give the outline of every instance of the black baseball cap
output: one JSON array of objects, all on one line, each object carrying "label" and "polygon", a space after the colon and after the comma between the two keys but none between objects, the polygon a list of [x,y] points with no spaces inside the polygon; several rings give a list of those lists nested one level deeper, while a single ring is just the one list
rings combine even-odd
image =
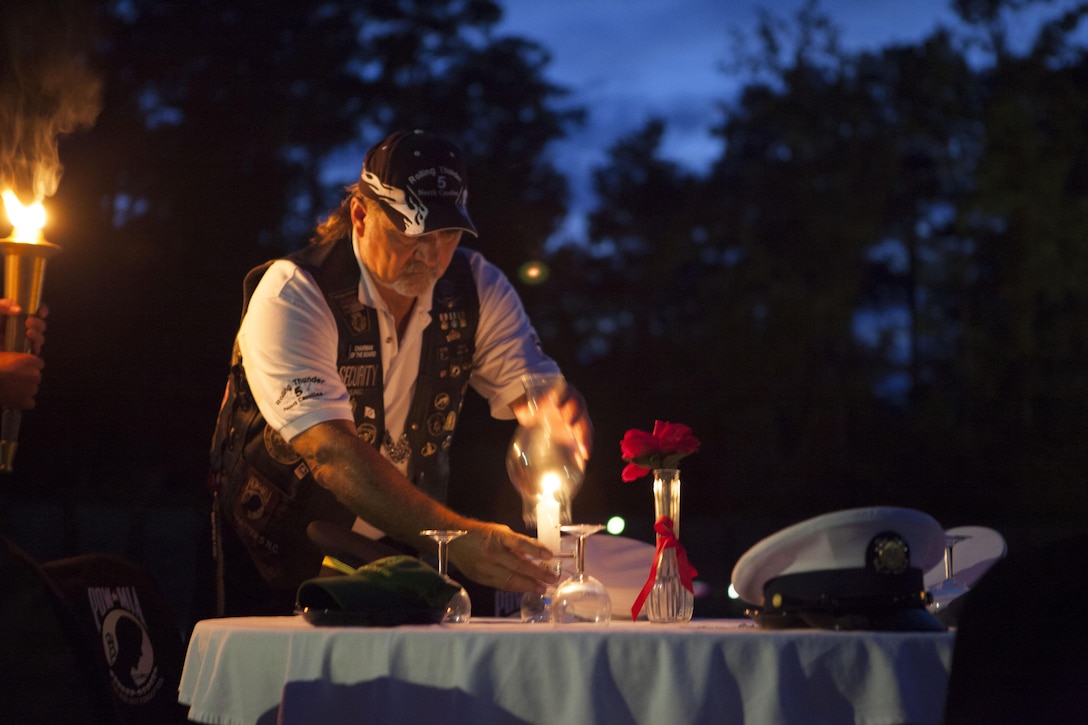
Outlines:
[{"label": "black baseball cap", "polygon": [[377,201],[390,221],[406,235],[415,236],[446,229],[459,229],[478,236],[467,210],[467,177],[460,149],[450,141],[423,130],[402,130],[393,133],[370,149],[364,160],[359,186],[364,195]]}]

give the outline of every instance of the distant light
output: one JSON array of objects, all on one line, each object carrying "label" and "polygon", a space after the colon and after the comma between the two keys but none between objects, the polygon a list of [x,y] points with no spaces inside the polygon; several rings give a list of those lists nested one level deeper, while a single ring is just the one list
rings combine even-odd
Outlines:
[{"label": "distant light", "polygon": [[608,521],[606,525],[606,530],[609,534],[618,535],[624,531],[625,527],[625,520],[619,516],[613,516]]},{"label": "distant light", "polygon": [[739,599],[739,594],[735,589],[733,583],[730,583],[727,592],[728,597],[731,599]]},{"label": "distant light", "polygon": [[537,285],[544,283],[549,277],[550,271],[547,265],[540,261],[533,260],[525,263],[519,268],[518,275],[520,280],[526,284]]}]

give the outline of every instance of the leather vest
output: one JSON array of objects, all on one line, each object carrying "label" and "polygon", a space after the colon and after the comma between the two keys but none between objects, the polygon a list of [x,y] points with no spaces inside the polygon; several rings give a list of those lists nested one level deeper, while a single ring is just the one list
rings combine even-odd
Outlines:
[{"label": "leather vest", "polygon": [[[243,362],[236,342],[226,392],[212,444],[212,488],[218,503],[216,512],[238,532],[263,579],[271,586],[292,587],[317,574],[322,556],[306,535],[306,525],[315,520],[329,521],[348,529],[356,517],[315,481],[305,461],[263,419],[248,388]],[[445,501],[449,477],[449,452],[472,366],[479,315],[479,297],[465,251],[458,249],[444,275],[435,284],[430,324],[424,331],[419,373],[405,429],[409,452],[408,477],[433,499]],[[338,331],[337,368],[351,398],[355,425],[360,437],[379,449],[385,436],[380,329],[376,311],[358,300],[360,272],[349,237],[335,242],[312,245],[286,256],[313,276],[336,320]],[[251,270],[245,278],[243,314],[257,284],[272,261]]]}]

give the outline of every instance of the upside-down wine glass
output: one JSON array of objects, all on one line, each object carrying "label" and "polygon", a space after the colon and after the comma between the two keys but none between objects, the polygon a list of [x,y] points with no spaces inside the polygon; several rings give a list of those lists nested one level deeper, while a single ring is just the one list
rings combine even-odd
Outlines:
[{"label": "upside-down wine glass", "polygon": [[[529,592],[522,595],[520,602],[521,621],[528,623],[545,623],[551,621],[551,612],[557,585],[549,585],[545,594],[541,595]],[[564,574],[562,563],[562,558],[572,558],[573,552],[560,552],[547,562],[537,562],[548,568],[561,580]]]},{"label": "upside-down wine glass", "polygon": [[429,529],[420,531],[421,536],[427,537],[435,541],[437,545],[438,571],[447,581],[459,587],[459,592],[452,597],[447,604],[445,614],[442,621],[446,623],[467,623],[471,615],[471,602],[467,591],[456,582],[448,576],[448,544],[452,541],[467,534],[467,530],[451,530]]},{"label": "upside-down wine glass", "polygon": [[596,533],[605,527],[601,524],[584,524],[580,525],[565,525],[560,527],[563,532],[576,536],[575,571],[572,577],[564,581],[557,587],[552,604],[552,621],[558,624],[587,623],[608,623],[611,618],[611,599],[605,586],[597,579],[585,573],[585,541],[587,537]]},{"label": "upside-down wine glass", "polygon": [[953,549],[955,545],[972,537],[964,535],[945,535],[944,561],[945,579],[931,590],[932,602],[927,606],[930,612],[936,614],[949,606],[951,602],[967,592],[969,588],[956,580],[953,557]]}]

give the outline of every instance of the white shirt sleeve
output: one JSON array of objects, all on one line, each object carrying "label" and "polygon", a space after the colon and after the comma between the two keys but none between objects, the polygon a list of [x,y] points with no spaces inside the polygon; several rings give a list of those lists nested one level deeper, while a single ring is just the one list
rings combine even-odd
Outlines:
[{"label": "white shirt sleeve", "polygon": [[537,335],[514,288],[502,272],[478,253],[470,251],[470,265],[477,284],[480,300],[480,317],[477,335],[473,370],[470,379],[471,386],[489,402],[491,415],[496,418],[507,419],[514,417],[508,405],[525,393],[520,378],[523,373],[560,372],[558,365],[543,352]]},{"label": "white shirt sleeve", "polygon": [[341,419],[353,420],[349,397],[337,370],[337,328],[332,313],[312,277],[292,262],[278,259],[266,272],[253,294],[238,333],[238,341],[248,382],[259,409],[266,421],[288,441],[312,426],[325,421]]}]

